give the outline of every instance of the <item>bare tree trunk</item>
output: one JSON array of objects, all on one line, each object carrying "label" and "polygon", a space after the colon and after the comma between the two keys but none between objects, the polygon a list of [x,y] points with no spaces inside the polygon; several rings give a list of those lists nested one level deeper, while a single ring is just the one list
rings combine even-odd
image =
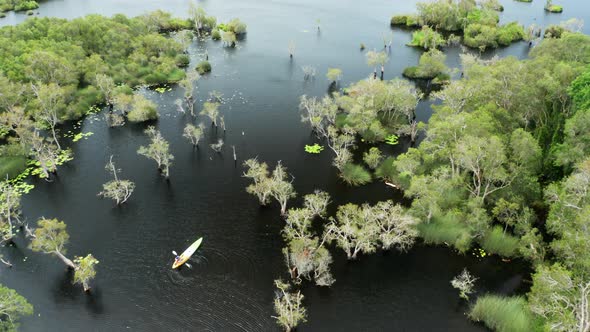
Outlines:
[{"label": "bare tree trunk", "polygon": [[53,138],[59,150],[61,150],[61,147],[56,136],[55,126],[53,124],[51,128],[52,130],[52,132]]},{"label": "bare tree trunk", "polygon": [[59,258],[70,268],[75,269],[76,267],[76,266],[71,260],[66,257],[60,252],[56,249],[54,252],[55,255]]}]

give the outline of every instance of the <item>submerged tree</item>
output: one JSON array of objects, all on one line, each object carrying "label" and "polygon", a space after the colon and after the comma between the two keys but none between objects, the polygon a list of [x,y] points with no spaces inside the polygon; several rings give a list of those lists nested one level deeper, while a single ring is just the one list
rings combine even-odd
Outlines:
[{"label": "submerged tree", "polygon": [[279,280],[275,280],[275,285],[279,292],[274,302],[275,311],[278,316],[275,316],[278,324],[288,332],[292,331],[298,324],[306,321],[306,310],[302,303],[304,297],[299,290],[296,292],[290,292],[291,288],[289,284]]},{"label": "submerged tree", "polygon": [[96,274],[95,266],[100,262],[90,254],[85,257],[76,257],[74,261],[76,267],[74,275],[74,283],[82,284],[84,291],[89,292],[90,288],[89,284],[91,280],[95,278]]},{"label": "submerged tree", "polygon": [[326,192],[319,190],[315,190],[313,194],[309,194],[304,196],[304,205],[312,214],[312,216],[316,216],[324,218],[326,213],[327,207],[330,202],[330,195]]},{"label": "submerged tree", "polygon": [[149,126],[145,131],[149,138],[150,138],[151,142],[148,146],[142,146],[137,150],[138,154],[142,155],[150,159],[154,160],[157,164],[158,168],[166,178],[169,178],[169,168],[171,165],[174,157],[169,151],[169,144],[163,137],[160,132],[153,127],[154,126]]},{"label": "submerged tree", "polygon": [[380,241],[382,249],[388,250],[394,247],[403,252],[408,250],[413,246],[418,235],[418,220],[407,213],[401,205],[395,204],[391,200],[379,202],[371,207],[364,205],[363,208],[365,211],[366,221],[375,223],[377,227],[378,240]]},{"label": "submerged tree", "polygon": [[467,269],[463,269],[463,271],[458,275],[451,280],[451,285],[459,291],[459,296],[464,299],[468,301],[469,299],[469,295],[474,292],[473,287],[474,289],[475,281],[479,279],[471,275]]},{"label": "submerged tree", "polygon": [[94,82],[96,86],[103,95],[105,100],[106,104],[110,107],[114,105],[115,92],[116,86],[114,80],[110,76],[103,74],[96,74]]},{"label": "submerged tree", "polygon": [[0,286],[0,329],[4,331],[16,331],[18,326],[18,319],[23,316],[27,316],[33,314],[33,307],[24,297],[20,295],[14,290],[1,285]]},{"label": "submerged tree", "polygon": [[327,79],[334,84],[338,83],[342,76],[342,70],[338,68],[328,68],[328,71],[326,75]]},{"label": "submerged tree", "polygon": [[260,205],[266,205],[269,203],[269,199],[271,195],[271,183],[269,178],[269,174],[268,165],[264,162],[260,162],[255,158],[249,159],[244,162],[244,167],[246,167],[246,171],[244,172],[243,176],[252,180],[254,183],[250,185],[246,188],[246,191],[251,194],[256,195],[259,200]]},{"label": "submerged tree", "polygon": [[54,83],[48,84],[37,84],[39,85],[32,84],[31,87],[36,98],[38,108],[34,114],[35,119],[50,128],[54,142],[60,151],[61,147],[57,138],[56,127],[60,122],[60,111],[64,104],[66,95],[65,89]]},{"label": "submerged tree", "polygon": [[200,122],[198,126],[196,126],[190,123],[188,123],[185,127],[183,131],[183,137],[187,138],[191,143],[194,147],[198,147],[198,144],[200,140],[203,136],[204,130],[204,124]]},{"label": "submerged tree", "polygon": [[217,143],[210,144],[211,150],[212,148],[215,152],[220,153],[224,145],[224,143],[223,139],[219,138]]},{"label": "submerged tree", "polygon": [[113,161],[113,156],[111,155],[108,163],[106,164],[105,169],[110,173],[111,173],[114,179],[104,184],[103,185],[103,190],[98,195],[115,200],[116,204],[119,205],[125,203],[129,198],[132,194],[135,188],[135,184],[131,181],[127,180],[120,180],[117,175],[121,170],[117,169]]},{"label": "submerged tree", "polygon": [[376,252],[377,246],[375,239],[377,232],[377,228],[374,223],[366,222],[363,213],[363,209],[356,205],[351,203],[338,207],[336,219],[331,218],[330,222],[326,227],[324,236],[330,241],[335,241],[337,246],[346,252],[348,259],[356,259],[359,252],[368,253]]},{"label": "submerged tree", "polygon": [[287,203],[289,199],[295,197],[296,195],[294,188],[292,184],[292,181],[288,181],[288,177],[287,170],[281,163],[281,161],[278,161],[277,165],[273,171],[270,181],[271,181],[271,196],[275,198],[280,205],[281,209],[281,215],[285,215],[287,210]]},{"label": "submerged tree", "polygon": [[200,77],[196,71],[191,71],[189,70],[186,75],[185,78],[180,81],[178,85],[184,89],[184,100],[189,110],[191,115],[194,116],[194,99],[193,94],[195,87],[196,83]]},{"label": "submerged tree", "polygon": [[290,39],[288,47],[288,51],[291,59],[293,56],[295,52],[296,46],[295,41],[291,40]]},{"label": "submerged tree", "polygon": [[203,110],[199,113],[206,116],[211,120],[213,125],[217,127],[217,119],[219,115],[219,108],[220,104],[216,102],[205,102],[203,106]]},{"label": "submerged tree", "polygon": [[384,67],[385,63],[387,62],[389,58],[385,52],[369,51],[366,55],[367,59],[367,63],[369,66],[374,68],[374,73],[376,74],[378,65],[381,65],[381,79],[383,79]]},{"label": "submerged tree", "polygon": [[0,231],[2,234],[2,241],[10,241],[14,235],[14,227],[16,222],[19,222],[19,217],[21,213],[20,204],[22,194],[13,184],[8,181],[0,181]]},{"label": "submerged tree", "polygon": [[66,224],[62,221],[55,219],[49,219],[41,218],[38,222],[38,226],[34,232],[35,237],[32,240],[30,246],[32,251],[55,255],[59,258],[70,268],[75,269],[76,265],[69,259],[65,257],[66,251],[65,246],[69,240],[69,235],[66,230]]}]

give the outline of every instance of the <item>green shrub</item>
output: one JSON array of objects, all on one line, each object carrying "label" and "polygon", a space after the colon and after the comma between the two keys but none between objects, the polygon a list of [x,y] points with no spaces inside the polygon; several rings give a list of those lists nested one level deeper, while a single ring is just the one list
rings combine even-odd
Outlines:
[{"label": "green shrub", "polygon": [[486,252],[499,255],[505,257],[512,257],[516,255],[518,251],[519,245],[519,238],[516,237],[509,234],[505,234],[501,226],[494,226],[491,230],[487,231],[483,238],[480,241],[481,246]]},{"label": "green shrub", "polygon": [[562,26],[558,25],[550,25],[545,29],[544,36],[546,38],[561,38],[561,36],[565,31],[565,30]]},{"label": "green shrub", "polygon": [[236,35],[240,35],[241,34],[246,33],[246,29],[247,27],[245,23],[241,22],[238,18],[234,18],[234,19],[227,23],[227,30],[232,32]]},{"label": "green shrub", "polygon": [[168,83],[166,82],[173,83],[178,82],[183,79],[186,75],[184,71],[178,68],[174,68],[168,75],[163,82],[159,82],[159,84]]},{"label": "green shrub", "polygon": [[31,10],[27,10],[26,13],[26,15],[30,16],[34,15],[34,12]]},{"label": "green shrub", "polygon": [[409,188],[410,183],[410,175],[400,174],[398,171],[395,165],[394,166],[395,157],[389,157],[384,160],[381,163],[375,170],[375,175],[379,178],[386,181],[394,184],[403,189]]},{"label": "green shrub", "polygon": [[532,316],[528,308],[527,301],[522,297],[505,297],[493,295],[485,295],[478,298],[476,304],[471,310],[469,316],[473,321],[483,322],[489,329],[499,332],[527,332],[532,331]]},{"label": "green shrub", "polygon": [[212,39],[215,40],[221,40],[221,34],[219,29],[214,29],[211,34]]},{"label": "green shrub", "polygon": [[414,15],[409,15],[407,18],[406,26],[409,27],[419,27],[420,25],[418,16]]},{"label": "green shrub", "polygon": [[76,120],[87,114],[91,107],[95,105],[103,103],[103,97],[100,92],[96,87],[92,86],[88,86],[88,87],[75,91],[75,101],[72,106],[66,109],[66,112],[63,117],[66,120]]},{"label": "green shrub", "polygon": [[351,163],[347,163],[342,169],[342,173],[340,175],[345,182],[350,185],[355,186],[363,185],[371,182],[372,178],[370,173],[362,166]]},{"label": "green shrub", "polygon": [[425,222],[419,224],[418,229],[421,236],[427,244],[437,244],[435,245],[445,244],[453,247],[462,252],[466,252],[471,246],[471,235],[465,225],[460,220],[464,217],[457,212],[448,212],[447,214],[441,217],[434,216],[431,221],[427,223]]},{"label": "green shrub", "polygon": [[495,26],[499,21],[499,16],[496,12],[488,10],[475,9],[471,10],[467,16],[467,24],[480,24],[484,25]]},{"label": "green shrub", "polygon": [[391,26],[402,25],[406,25],[408,21],[408,15],[394,15],[393,17],[392,15],[390,22]]},{"label": "green shrub", "polygon": [[525,36],[525,32],[523,26],[514,21],[510,23],[502,26],[498,29],[498,33],[497,38],[500,45],[508,46],[513,42],[523,40]]},{"label": "green shrub", "polygon": [[446,44],[446,42],[443,36],[429,27],[427,26],[423,26],[422,29],[413,33],[411,42],[407,44],[409,46],[420,47],[424,49],[437,48]]},{"label": "green shrub", "polygon": [[201,61],[195,68],[197,72],[201,75],[211,72],[211,64],[207,61]]},{"label": "green shrub", "polygon": [[25,170],[27,166],[26,163],[26,157],[22,156],[0,156],[0,178],[5,180],[8,175],[8,178],[13,178],[17,176]]},{"label": "green shrub", "polygon": [[29,11],[35,9],[37,9],[39,6],[37,2],[35,1],[23,1],[15,5],[14,10],[17,11]]},{"label": "green shrub", "polygon": [[175,18],[171,18],[169,22],[169,29],[173,31],[188,30],[192,28],[192,24],[190,20],[186,19]]},{"label": "green shrub", "polygon": [[416,68],[415,66],[405,68],[403,72],[403,76],[410,78],[432,79],[443,73],[447,71],[446,64],[445,66],[446,55],[440,51],[436,49],[432,49],[420,56],[419,64]]},{"label": "green shrub", "polygon": [[405,68],[402,74],[403,74],[403,76],[410,78],[420,78],[418,74],[418,67],[416,66],[413,66]]},{"label": "green shrub", "polygon": [[5,18],[7,16],[4,12],[0,12],[0,18]]},{"label": "green shrub", "polygon": [[127,115],[128,121],[136,123],[143,122],[152,120],[156,120],[159,116],[156,104],[150,101],[144,97],[140,95],[135,95],[134,97],[132,109]]},{"label": "green shrub", "polygon": [[178,54],[175,59],[176,65],[181,68],[184,68],[188,66],[190,62],[190,59],[188,55],[184,54]]}]

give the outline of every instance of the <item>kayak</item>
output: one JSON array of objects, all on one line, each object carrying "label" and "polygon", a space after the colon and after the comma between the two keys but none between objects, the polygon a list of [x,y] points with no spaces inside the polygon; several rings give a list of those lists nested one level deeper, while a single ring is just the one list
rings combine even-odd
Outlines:
[{"label": "kayak", "polygon": [[172,266],[173,270],[179,267],[188,261],[188,260],[194,253],[199,247],[201,243],[203,238],[202,237],[197,240],[190,246],[179,256],[180,258],[179,260],[175,260],[175,261]]}]

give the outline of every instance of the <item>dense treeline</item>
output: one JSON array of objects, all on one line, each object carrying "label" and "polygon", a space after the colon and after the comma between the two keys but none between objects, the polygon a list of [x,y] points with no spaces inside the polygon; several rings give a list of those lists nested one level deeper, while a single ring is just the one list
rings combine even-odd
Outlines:
[{"label": "dense treeline", "polygon": [[[589,242],[587,192],[590,182],[588,127],[590,79],[590,37],[580,34],[566,32],[558,39],[547,39],[532,51],[528,60],[509,58],[485,62],[470,56],[462,56],[464,79],[452,82],[443,90],[434,94],[443,104],[433,107],[435,112],[429,122],[426,138],[420,145],[394,159],[388,159],[387,178],[405,190],[405,194],[413,199],[410,213],[421,220],[420,234],[427,243],[448,244],[463,252],[476,245],[491,253],[507,257],[522,257],[531,261],[537,271],[529,298],[530,309],[546,329],[560,331],[586,331],[590,328],[586,303],[590,298],[590,287],[587,250]],[[494,301],[482,298],[475,316],[495,328],[507,322],[500,322],[505,316]],[[551,234],[547,244],[543,234]],[[549,213],[545,221],[544,214],[548,208]],[[487,318],[484,302],[489,308]],[[533,329],[527,325],[520,330]]]}]

